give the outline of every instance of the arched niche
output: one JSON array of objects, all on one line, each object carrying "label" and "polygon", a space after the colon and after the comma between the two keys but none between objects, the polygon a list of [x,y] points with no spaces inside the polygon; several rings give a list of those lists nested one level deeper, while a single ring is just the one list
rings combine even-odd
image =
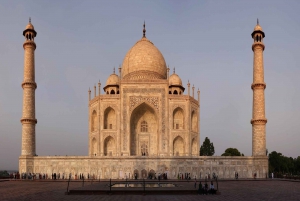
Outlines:
[{"label": "arched niche", "polygon": [[173,111],[173,129],[184,129],[184,112],[182,108],[178,107]]},{"label": "arched niche", "polygon": [[139,171],[136,169],[135,168],[133,178],[136,179],[134,178],[139,179]]},{"label": "arched niche", "polygon": [[191,145],[192,149],[192,155],[195,156],[199,155],[197,148],[197,142],[196,138],[193,138],[192,141]]},{"label": "arched niche", "polygon": [[104,129],[115,129],[116,127],[116,117],[115,110],[113,108],[109,107],[104,111]]},{"label": "arched niche", "polygon": [[184,154],[184,141],[182,137],[180,136],[178,136],[174,139],[173,144],[173,155],[176,156],[183,156]]},{"label": "arched niche", "polygon": [[114,156],[116,152],[116,144],[114,138],[111,136],[109,136],[105,138],[104,143],[104,156]]},{"label": "arched niche", "polygon": [[[158,125],[157,116],[154,109],[146,103],[142,103],[133,110],[131,114],[130,121],[130,156],[145,155],[143,156],[157,154],[157,142],[158,138],[157,135],[158,129]],[[144,153],[143,151],[148,151]],[[147,147],[147,149],[144,148]]]},{"label": "arched niche", "polygon": [[147,177],[147,172],[144,168],[142,171],[141,169],[141,178],[142,178],[146,179]]},{"label": "arched niche", "polygon": [[191,118],[191,125],[192,131],[197,132],[198,131],[197,126],[197,116],[195,111],[192,111]]},{"label": "arched niche", "polygon": [[97,143],[95,138],[93,138],[91,142],[91,152],[92,156],[96,156],[97,154]]},{"label": "arched niche", "polygon": [[97,113],[95,110],[92,112],[91,121],[91,128],[92,132],[95,131],[96,131],[97,119]]}]

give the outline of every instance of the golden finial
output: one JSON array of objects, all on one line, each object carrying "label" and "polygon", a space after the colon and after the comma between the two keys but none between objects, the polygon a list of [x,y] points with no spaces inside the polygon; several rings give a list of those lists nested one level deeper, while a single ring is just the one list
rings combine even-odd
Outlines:
[{"label": "golden finial", "polygon": [[143,29],[143,37],[146,37],[146,31],[145,26],[145,22],[144,20]]},{"label": "golden finial", "polygon": [[113,69],[113,74],[115,74],[115,66]]},{"label": "golden finial", "polygon": [[31,23],[31,17],[29,17],[29,23]]},{"label": "golden finial", "polygon": [[257,17],[257,25],[259,25],[259,19]]},{"label": "golden finial", "polygon": [[173,74],[175,74],[175,66],[173,69]]}]

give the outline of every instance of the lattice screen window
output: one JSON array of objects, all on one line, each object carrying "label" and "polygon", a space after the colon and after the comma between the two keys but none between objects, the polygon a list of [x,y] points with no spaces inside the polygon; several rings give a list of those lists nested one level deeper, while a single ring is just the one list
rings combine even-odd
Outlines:
[{"label": "lattice screen window", "polygon": [[142,121],[141,124],[141,132],[148,132],[148,125],[146,121]]}]

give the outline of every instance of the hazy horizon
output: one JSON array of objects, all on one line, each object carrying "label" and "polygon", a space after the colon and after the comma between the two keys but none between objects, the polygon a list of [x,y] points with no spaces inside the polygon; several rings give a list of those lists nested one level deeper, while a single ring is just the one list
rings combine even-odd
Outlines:
[{"label": "hazy horizon", "polygon": [[174,67],[181,78],[187,95],[187,80],[196,90],[200,89],[200,145],[207,136],[214,143],[215,155],[221,155],[226,148],[233,147],[248,156],[252,155],[252,127],[250,123],[252,116],[252,107],[253,53],[251,48],[253,41],[251,35],[258,19],[265,34],[264,68],[266,87],[265,91],[267,147],[269,152],[276,151],[293,158],[300,156],[300,124],[296,122],[300,121],[300,67],[300,37],[300,1],[294,1],[235,1],[102,1],[0,1],[0,23],[2,27],[0,42],[0,169],[18,169],[18,162],[21,151],[21,126],[23,90],[21,86],[24,70],[23,32],[30,16],[37,33],[35,40],[37,47],[35,52],[36,102],[36,152],[38,156],[59,155],[88,155],[88,89],[93,87],[100,79],[103,88],[109,75],[113,72],[113,68],[121,65],[127,52],[142,36],[143,22],[146,21],[146,35],[162,53],[172,72]]}]

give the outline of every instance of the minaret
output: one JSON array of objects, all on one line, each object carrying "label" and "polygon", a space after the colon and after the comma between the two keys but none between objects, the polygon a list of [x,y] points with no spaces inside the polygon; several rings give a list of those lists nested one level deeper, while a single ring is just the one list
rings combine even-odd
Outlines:
[{"label": "minaret", "polygon": [[24,79],[22,83],[23,93],[23,106],[21,122],[22,124],[22,141],[21,156],[36,156],[35,130],[35,126],[38,120],[35,118],[35,91],[37,87],[35,80],[35,60],[34,55],[36,47],[34,40],[37,34],[35,30],[33,24],[32,26],[31,21],[29,18],[29,22],[22,34],[25,36],[25,41],[23,45],[24,51]]},{"label": "minaret", "polygon": [[254,40],[252,47],[254,53],[253,64],[253,82],[251,86],[253,93],[253,110],[251,122],[252,126],[252,156],[266,156],[266,126],[267,120],[265,117],[265,104],[264,91],[266,87],[266,83],[264,81],[264,70],[263,57],[263,53],[265,46],[263,42],[265,35],[257,19],[257,24],[254,29],[253,33],[251,35]]}]

